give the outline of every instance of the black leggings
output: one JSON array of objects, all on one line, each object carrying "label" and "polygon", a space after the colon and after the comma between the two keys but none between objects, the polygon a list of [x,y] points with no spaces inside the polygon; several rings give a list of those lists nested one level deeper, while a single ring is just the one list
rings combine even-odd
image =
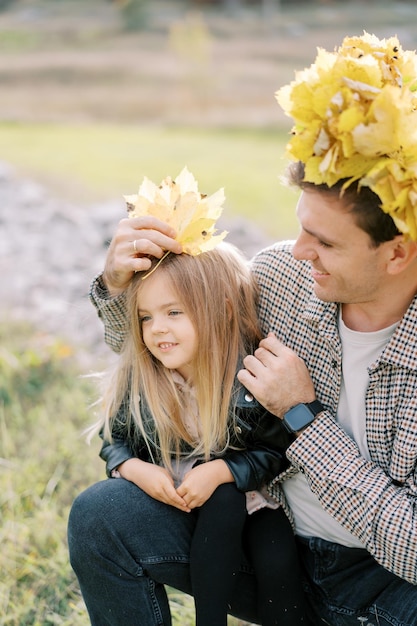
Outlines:
[{"label": "black leggings", "polygon": [[196,610],[196,626],[227,626],[228,603],[234,584],[234,573],[240,568],[242,556],[242,535],[247,515],[245,494],[237,490],[235,484],[229,483],[219,486],[209,499],[199,508],[194,512],[198,517],[191,544],[190,559],[190,571],[192,587]]},{"label": "black leggings", "polygon": [[299,565],[297,548],[292,528],[282,508],[274,509],[265,508],[248,516],[245,528],[244,537],[245,547],[250,562],[256,573],[258,613],[261,624],[265,626],[297,626],[301,624],[307,624],[305,601],[301,581],[301,573]]},{"label": "black leggings", "polygon": [[235,484],[224,484],[217,488],[209,500],[195,512],[198,518],[191,546],[190,571],[196,610],[196,626],[227,626],[228,603],[234,584],[234,574],[242,565],[242,547],[247,554],[250,564],[254,567],[257,583],[258,610],[262,626],[296,626],[306,623],[297,552],[292,529],[282,509],[263,509],[248,516],[246,509],[246,496],[237,490]]}]

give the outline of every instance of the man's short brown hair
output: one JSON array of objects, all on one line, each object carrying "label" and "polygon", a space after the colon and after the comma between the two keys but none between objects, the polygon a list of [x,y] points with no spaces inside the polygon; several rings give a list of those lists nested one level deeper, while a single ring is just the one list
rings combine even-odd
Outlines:
[{"label": "man's short brown hair", "polygon": [[328,194],[341,200],[348,211],[354,214],[357,226],[367,233],[376,247],[382,243],[394,239],[397,235],[401,234],[392,218],[382,210],[380,198],[369,188],[364,186],[359,186],[358,182],[353,183],[344,190],[342,188],[347,179],[341,179],[331,187],[325,184],[315,184],[304,180],[305,170],[303,162],[299,161],[290,164],[287,169],[286,178],[289,185],[297,187],[302,190],[311,190]]}]

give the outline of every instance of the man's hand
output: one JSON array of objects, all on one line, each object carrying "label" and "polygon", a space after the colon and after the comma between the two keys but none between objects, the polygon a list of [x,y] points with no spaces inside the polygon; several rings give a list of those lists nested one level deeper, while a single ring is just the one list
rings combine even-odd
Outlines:
[{"label": "man's hand", "polygon": [[170,226],[156,218],[149,216],[134,218],[126,218],[121,220],[109,247],[103,274],[103,280],[111,296],[116,296],[125,290],[135,272],[148,270],[151,265],[150,257],[161,258],[166,251],[181,253],[182,247],[174,238],[176,233]]},{"label": "man's hand", "polygon": [[182,482],[177,489],[177,492],[184,500],[191,509],[201,506],[208,500],[218,486],[222,484],[235,481],[226,463],[221,459],[216,459],[196,466],[186,473]]},{"label": "man's hand", "polygon": [[286,347],[276,338],[274,334],[270,333],[267,338],[263,339],[254,354],[246,357],[243,361],[245,368],[239,371],[237,375],[238,379],[256,398],[267,410],[281,418],[290,408],[299,403],[312,402],[315,398],[315,391],[309,374],[303,360],[296,355],[294,351]]}]

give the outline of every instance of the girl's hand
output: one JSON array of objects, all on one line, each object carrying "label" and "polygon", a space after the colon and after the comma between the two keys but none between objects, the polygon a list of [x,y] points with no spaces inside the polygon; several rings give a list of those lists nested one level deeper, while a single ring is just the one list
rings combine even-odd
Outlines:
[{"label": "girl's hand", "polygon": [[184,499],[179,495],[175,489],[173,480],[169,472],[164,468],[154,464],[146,462],[136,458],[132,458],[127,460],[118,467],[119,472],[123,478],[132,482],[154,499],[177,508],[185,512],[190,512],[191,508],[186,503]]},{"label": "girl's hand", "polygon": [[149,216],[122,219],[119,223],[108,250],[103,276],[104,281],[111,296],[115,296],[123,292],[127,287],[135,272],[149,269],[151,264],[150,257],[161,258],[166,251],[181,253],[183,247],[174,239],[175,231],[165,223],[156,218]]},{"label": "girl's hand", "polygon": [[225,483],[234,482],[234,479],[226,463],[221,458],[198,465],[193,468],[186,474],[182,483],[177,489],[177,493],[191,509],[201,506],[207,501],[218,486]]}]

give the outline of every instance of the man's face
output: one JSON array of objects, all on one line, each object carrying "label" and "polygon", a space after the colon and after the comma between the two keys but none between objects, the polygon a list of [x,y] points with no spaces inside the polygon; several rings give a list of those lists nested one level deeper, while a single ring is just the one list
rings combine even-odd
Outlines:
[{"label": "man's face", "polygon": [[323,301],[357,304],[376,303],[383,293],[386,279],[387,243],[374,247],[368,234],[357,226],[353,215],[345,209],[340,200],[321,192],[308,190],[302,193],[297,208],[301,231],[295,245],[293,253],[295,258],[310,261],[315,294]]}]

